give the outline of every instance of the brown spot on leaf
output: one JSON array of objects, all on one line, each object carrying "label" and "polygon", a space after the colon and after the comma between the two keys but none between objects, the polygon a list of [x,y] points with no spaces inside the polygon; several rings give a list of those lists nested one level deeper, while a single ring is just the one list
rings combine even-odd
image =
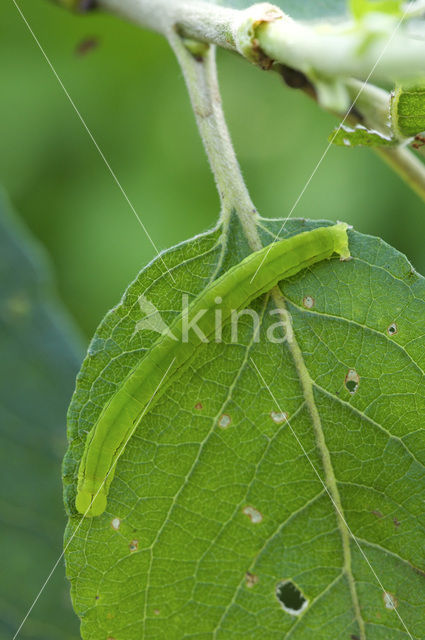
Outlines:
[{"label": "brown spot on leaf", "polygon": [[395,516],[393,519],[393,520],[395,527],[397,527],[398,528],[401,524]]},{"label": "brown spot on leaf", "polygon": [[249,572],[248,571],[245,575],[246,586],[249,588],[251,588],[255,586],[258,582],[258,576]]},{"label": "brown spot on leaf", "polygon": [[199,403],[195,404],[195,410],[202,410],[203,408],[203,406],[201,402],[197,402]]},{"label": "brown spot on leaf", "polygon": [[378,510],[373,510],[371,513],[378,518],[382,518],[383,516],[382,512]]}]

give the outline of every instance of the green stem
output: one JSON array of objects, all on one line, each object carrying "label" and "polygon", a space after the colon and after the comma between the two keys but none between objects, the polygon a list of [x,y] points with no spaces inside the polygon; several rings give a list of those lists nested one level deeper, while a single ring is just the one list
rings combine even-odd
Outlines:
[{"label": "green stem", "polygon": [[199,130],[210,164],[216,182],[222,205],[222,220],[227,222],[232,212],[236,212],[247,235],[250,236],[252,228],[256,225],[251,223],[257,214],[243,179],[223,113],[215,63],[215,47],[211,46],[201,49],[194,55],[189,49],[193,50],[193,43],[188,44],[173,30],[168,34],[168,38],[182,69],[188,89]]}]

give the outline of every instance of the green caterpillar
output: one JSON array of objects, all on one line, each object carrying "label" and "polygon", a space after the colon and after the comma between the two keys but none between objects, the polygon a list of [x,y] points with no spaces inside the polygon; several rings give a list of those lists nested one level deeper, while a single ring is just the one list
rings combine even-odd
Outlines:
[{"label": "green caterpillar", "polygon": [[[76,504],[77,511],[90,517],[100,515],[106,508],[108,491],[113,478],[117,461],[147,410],[152,406],[187,365],[202,340],[195,332],[188,342],[183,342],[183,314],[171,324],[168,332],[162,335],[126,378],[105,406],[88,435],[79,468]],[[349,258],[347,224],[339,223],[333,226],[318,228],[272,244],[250,255],[208,286],[187,308],[187,318],[189,322],[198,316],[197,325],[206,337],[213,336],[215,329],[215,312],[219,301],[223,322],[230,319],[232,310],[241,310],[253,300],[271,289],[280,281],[319,261],[329,258],[335,253],[344,258]]]}]

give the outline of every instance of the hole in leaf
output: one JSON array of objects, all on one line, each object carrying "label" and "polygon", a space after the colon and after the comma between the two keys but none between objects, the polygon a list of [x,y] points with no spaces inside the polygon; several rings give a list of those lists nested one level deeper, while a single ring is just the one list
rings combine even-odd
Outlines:
[{"label": "hole in leaf", "polygon": [[132,552],[132,553],[138,550],[139,543],[138,540],[132,540],[129,545],[130,552]]},{"label": "hole in leaf", "polygon": [[346,384],[346,386],[349,392],[353,394],[354,393],[355,393],[357,385],[356,384],[353,380],[348,380]]},{"label": "hole in leaf", "polygon": [[387,329],[387,333],[391,336],[395,335],[398,331],[397,325],[394,321],[394,323],[390,324]]},{"label": "hole in leaf", "polygon": [[276,596],[282,608],[291,615],[300,615],[302,611],[304,611],[308,605],[308,601],[297,586],[291,581],[286,581],[278,584],[276,590]]},{"label": "hole in leaf", "polygon": [[345,378],[345,386],[349,393],[353,395],[358,389],[360,378],[358,374],[354,369],[350,369],[347,374]]}]

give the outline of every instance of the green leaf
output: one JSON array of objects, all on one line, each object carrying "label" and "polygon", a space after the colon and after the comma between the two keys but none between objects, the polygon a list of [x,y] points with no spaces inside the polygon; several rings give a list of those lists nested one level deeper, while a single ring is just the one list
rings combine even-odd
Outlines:
[{"label": "green leaf", "polygon": [[399,143],[396,138],[387,137],[377,131],[370,130],[361,125],[357,125],[353,128],[346,126],[341,126],[334,130],[329,136],[329,141],[336,145],[349,147],[360,146],[383,147],[391,147],[395,146]]},{"label": "green leaf", "polygon": [[[223,331],[224,342],[204,344],[189,368],[147,414],[119,460],[104,514],[83,520],[75,511],[76,476],[88,431],[115,388],[159,334],[143,321],[140,296],[155,306],[166,325],[180,312],[182,292],[195,296],[211,281],[250,252],[236,219],[228,229],[218,228],[162,254],[176,281],[172,282],[158,259],[151,263],[128,289],[121,303],[105,317],[89,348],[69,412],[69,448],[63,469],[68,513],[66,565],[75,609],[81,619],[83,639],[192,638],[324,640],[366,637],[370,640],[408,639],[394,606],[415,640],[423,637],[425,582],[424,526],[425,436],[422,427],[425,354],[424,343],[425,283],[402,255],[379,239],[350,231],[351,262],[324,261],[281,284],[297,340],[275,345],[267,339],[267,330],[276,320],[273,301],[265,295],[252,305],[262,318],[260,343],[253,341],[251,318],[241,320],[237,342],[231,340],[229,327]],[[258,229],[264,246],[280,235],[282,220],[260,220]],[[283,237],[328,223],[290,220],[284,225]],[[383,591],[368,563],[385,586]]]},{"label": "green leaf", "polygon": [[[75,333],[52,288],[50,271],[40,250],[7,210],[5,198],[0,196],[0,414],[1,429],[0,450],[1,457],[0,496],[1,513],[0,536],[0,562],[2,578],[0,589],[0,639],[10,640],[14,635],[52,567],[61,553],[64,517],[61,501],[60,462],[65,446],[64,419],[81,353]],[[75,640],[78,636],[78,626],[70,603],[62,565],[60,564],[18,637],[34,640]]]}]

